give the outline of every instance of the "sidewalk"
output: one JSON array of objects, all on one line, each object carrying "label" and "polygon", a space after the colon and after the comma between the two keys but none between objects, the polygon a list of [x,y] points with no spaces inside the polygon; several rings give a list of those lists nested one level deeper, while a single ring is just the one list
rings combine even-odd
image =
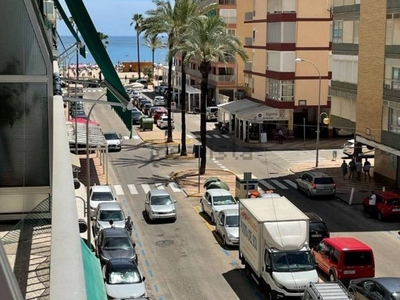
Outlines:
[{"label": "sidewalk", "polygon": [[[135,132],[141,139],[144,143],[149,144],[163,146],[176,146],[181,144],[181,132],[173,130],[172,134],[173,136],[173,142],[169,143],[166,142],[167,138],[166,133],[167,135],[167,130],[162,130],[157,127],[155,123],[153,126],[153,130],[148,130],[144,131],[140,128],[135,128]],[[186,144],[189,145],[193,143],[193,140],[189,138],[186,138]]]}]

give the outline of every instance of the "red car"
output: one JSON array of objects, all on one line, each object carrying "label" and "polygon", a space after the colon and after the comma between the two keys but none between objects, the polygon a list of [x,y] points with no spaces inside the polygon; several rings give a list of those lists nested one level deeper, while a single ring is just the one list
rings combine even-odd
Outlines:
[{"label": "red car", "polygon": [[[400,215],[400,196],[397,192],[387,191],[385,192],[376,192],[376,210],[377,218],[381,221],[391,216]],[[364,212],[369,213],[369,197],[363,198],[363,204]]]}]

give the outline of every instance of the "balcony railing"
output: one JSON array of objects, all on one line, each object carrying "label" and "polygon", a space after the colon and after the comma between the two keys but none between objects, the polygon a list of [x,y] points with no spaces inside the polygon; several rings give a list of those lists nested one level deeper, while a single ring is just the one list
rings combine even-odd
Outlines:
[{"label": "balcony railing", "polygon": [[210,74],[209,76],[209,80],[216,82],[235,82],[235,75],[216,75]]},{"label": "balcony railing", "polygon": [[245,21],[252,21],[253,19],[253,11],[249,12],[246,12],[244,18]]},{"label": "balcony railing", "polygon": [[245,44],[244,42],[245,46],[252,46],[253,40],[253,38],[251,37],[245,37]]},{"label": "balcony railing", "polygon": [[387,89],[396,90],[400,90],[400,81],[396,80],[389,79],[385,79],[384,88]]},{"label": "balcony railing", "polygon": [[218,3],[218,0],[203,0],[199,2],[199,7],[204,7],[211,4]]},{"label": "balcony railing", "polygon": [[252,71],[252,62],[245,62],[244,69],[246,71]]},{"label": "balcony railing", "polygon": [[219,0],[219,5],[236,5],[236,0]]},{"label": "balcony railing", "polygon": [[236,24],[236,18],[237,20],[236,16],[221,16],[221,17],[224,21],[225,23],[230,24]]},{"label": "balcony railing", "polygon": [[[236,58],[231,56],[225,58],[227,64],[228,63],[236,63]],[[226,63],[223,61],[219,61],[219,63]]]},{"label": "balcony railing", "polygon": [[200,72],[197,70],[187,68],[186,70],[186,74],[193,76],[201,76]]}]

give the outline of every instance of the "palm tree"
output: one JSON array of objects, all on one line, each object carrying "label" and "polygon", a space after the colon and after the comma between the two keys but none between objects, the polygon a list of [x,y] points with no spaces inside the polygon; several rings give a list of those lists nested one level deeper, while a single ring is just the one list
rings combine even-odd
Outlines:
[{"label": "palm tree", "polygon": [[[156,8],[145,13],[149,16],[145,22],[145,26],[147,34],[155,34],[166,33],[168,36],[168,48],[169,52],[168,59],[168,91],[167,98],[168,120],[168,131],[167,142],[173,142],[171,122],[172,72],[173,59],[177,52],[173,53],[173,49],[183,42],[182,35],[188,30],[188,26],[192,18],[205,14],[212,10],[215,10],[217,6],[216,4],[206,6],[202,8],[199,8],[196,0],[176,0],[173,7],[169,1],[168,2],[161,0],[155,0]],[[186,142],[186,119],[185,115],[186,111],[186,75],[185,66],[182,66],[182,74],[181,103],[181,121],[182,125],[181,142],[181,155],[183,156],[187,155]],[[185,58],[185,53],[182,51],[182,57]]]},{"label": "palm tree", "polygon": [[132,23],[131,21],[130,26],[134,25],[134,29],[136,30],[137,46],[138,67],[138,74],[140,80],[141,78],[140,57],[140,52],[139,41],[140,33],[144,32],[143,31],[143,27],[142,24],[144,20],[143,15],[141,14],[135,13],[132,18]]},{"label": "palm tree", "polygon": [[218,16],[207,16],[203,15],[191,20],[189,30],[182,36],[184,43],[180,46],[176,47],[175,51],[186,52],[185,60],[188,62],[190,59],[195,58],[200,61],[199,70],[202,76],[201,85],[201,98],[200,102],[201,110],[201,120],[200,124],[201,138],[201,142],[202,146],[200,155],[201,159],[200,174],[204,174],[206,169],[206,105],[208,86],[208,78],[211,71],[211,64],[220,61],[227,63],[227,58],[239,56],[245,61],[248,57],[238,37],[232,35],[227,33],[226,28],[227,24]]},{"label": "palm tree", "polygon": [[152,65],[153,69],[152,72],[154,76],[155,72],[154,74],[155,55],[155,50],[160,48],[164,48],[165,46],[160,37],[156,34],[150,36],[148,35],[145,36],[144,43],[145,46],[151,49],[152,53]]},{"label": "palm tree", "polygon": [[106,49],[106,44],[107,46],[109,44],[108,37],[109,39],[108,35],[105,34],[101,32],[98,32],[98,35],[104,46]]}]

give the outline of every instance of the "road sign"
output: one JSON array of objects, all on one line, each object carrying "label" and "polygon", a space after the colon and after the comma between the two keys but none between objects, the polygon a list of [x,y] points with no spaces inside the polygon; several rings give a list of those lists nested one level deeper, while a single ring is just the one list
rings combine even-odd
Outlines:
[{"label": "road sign", "polygon": [[257,123],[262,123],[263,121],[263,114],[261,113],[257,113],[256,115],[256,119],[255,117]]}]

